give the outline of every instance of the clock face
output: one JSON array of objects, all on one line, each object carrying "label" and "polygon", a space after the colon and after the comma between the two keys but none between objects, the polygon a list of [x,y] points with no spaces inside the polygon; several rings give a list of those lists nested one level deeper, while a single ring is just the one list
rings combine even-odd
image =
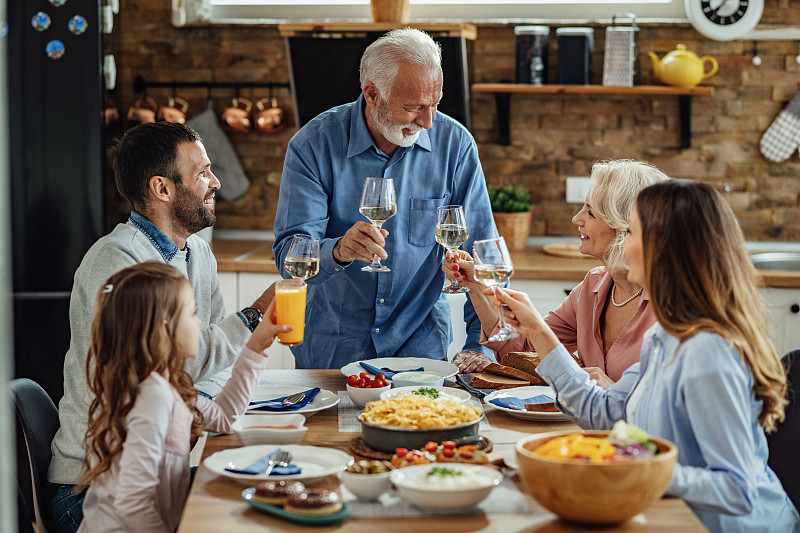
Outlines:
[{"label": "clock face", "polygon": [[684,5],[687,16],[695,29],[701,34],[714,40],[725,41],[740,38],[753,30],[759,21],[763,12],[764,0],[684,0]]}]

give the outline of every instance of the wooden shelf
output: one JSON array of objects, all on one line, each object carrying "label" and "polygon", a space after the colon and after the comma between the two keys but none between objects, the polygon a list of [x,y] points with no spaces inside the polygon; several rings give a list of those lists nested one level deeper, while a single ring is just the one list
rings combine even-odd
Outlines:
[{"label": "wooden shelf", "polygon": [[302,36],[315,33],[344,34],[375,32],[385,32],[395,29],[410,27],[424,31],[435,37],[462,37],[475,41],[477,34],[477,28],[474,24],[466,23],[362,23],[353,22],[351,23],[301,23],[279,24],[278,29],[281,36],[286,37]]},{"label": "wooden shelf", "polygon": [[477,83],[471,85],[471,91],[478,93],[494,93],[498,116],[499,144],[504,145],[510,144],[510,94],[580,94],[611,95],[618,94],[656,96],[678,96],[679,102],[679,114],[681,134],[681,148],[691,147],[691,96],[712,96],[715,88],[707,86],[700,86],[692,88],[684,88],[667,86],[645,85],[630,87],[617,87],[597,85],[539,85],[500,83]]},{"label": "wooden shelf", "polygon": [[630,94],[653,95],[713,95],[715,88],[707,86],[700,86],[692,88],[686,88],[652,85],[645,85],[630,87],[617,87],[597,85],[540,85],[500,83],[476,83],[471,85],[472,92],[495,93],[519,93],[572,94]]}]

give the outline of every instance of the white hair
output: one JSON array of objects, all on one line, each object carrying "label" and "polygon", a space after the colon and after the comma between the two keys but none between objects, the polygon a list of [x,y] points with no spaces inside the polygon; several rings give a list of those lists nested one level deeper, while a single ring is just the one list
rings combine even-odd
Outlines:
[{"label": "white hair", "polygon": [[360,69],[360,81],[362,89],[368,82],[372,82],[377,88],[382,97],[388,98],[400,69],[401,63],[406,62],[416,66],[441,69],[441,47],[425,32],[410,28],[391,30],[368,46],[361,58]]},{"label": "white hair", "polygon": [[620,159],[621,160],[601,161],[592,166],[590,178],[590,187],[587,196],[587,201],[591,206],[596,217],[603,221],[616,232],[616,236],[605,252],[604,262],[608,272],[626,272],[628,268],[627,259],[624,254],[624,240],[629,224],[630,215],[639,192],[649,185],[671,179],[666,174],[651,164],[634,160]]}]

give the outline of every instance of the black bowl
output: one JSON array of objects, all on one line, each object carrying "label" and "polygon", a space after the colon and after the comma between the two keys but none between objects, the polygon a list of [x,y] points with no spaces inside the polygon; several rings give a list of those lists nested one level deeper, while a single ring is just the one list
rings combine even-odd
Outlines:
[{"label": "black bowl", "polygon": [[362,437],[366,445],[376,450],[393,453],[396,448],[421,449],[429,441],[438,442],[455,440],[461,437],[472,435],[478,435],[478,428],[481,421],[486,417],[482,412],[479,418],[470,422],[444,428],[429,428],[417,429],[373,424],[365,421],[359,416],[362,428]]}]

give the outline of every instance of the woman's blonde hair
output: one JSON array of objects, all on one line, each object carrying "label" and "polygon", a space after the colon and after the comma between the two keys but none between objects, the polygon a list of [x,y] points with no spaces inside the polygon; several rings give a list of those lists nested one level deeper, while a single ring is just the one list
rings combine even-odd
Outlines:
[{"label": "woman's blonde hair", "polygon": [[649,185],[670,179],[666,174],[651,164],[634,160],[620,159],[621,160],[602,161],[593,165],[590,176],[590,186],[586,201],[592,206],[594,215],[616,232],[616,236],[605,252],[604,262],[608,272],[626,272],[628,268],[627,259],[624,254],[623,244],[628,227],[630,215],[639,192]]},{"label": "woman's blonde hair", "polygon": [[96,297],[94,317],[91,328],[90,346],[86,366],[89,392],[94,396],[90,404],[88,429],[83,441],[85,471],[78,484],[79,489],[86,486],[109,468],[114,457],[121,452],[126,436],[125,420],[136,400],[139,385],[153,372],[163,375],[177,391],[194,416],[191,435],[198,436],[202,433],[202,418],[195,406],[197,394],[191,378],[183,369],[185,360],[177,351],[175,341],[176,328],[182,309],[181,291],[185,287],[191,287],[185,277],[173,267],[159,262],[145,262],[124,269],[111,276]]},{"label": "woman's blonde hair", "polygon": [[[786,372],[767,334],[767,312],[758,292],[758,278],[747,251],[742,232],[730,207],[718,192],[706,184],[678,180],[646,187],[638,196],[636,207],[642,226],[642,240],[646,288],[650,293],[652,307],[657,320],[668,333],[680,339],[687,339],[700,331],[712,332],[729,340],[753,372],[755,397],[764,403],[758,421],[767,432],[774,431],[776,424],[783,420],[786,401]],[[702,352],[691,356],[702,357]]]}]

